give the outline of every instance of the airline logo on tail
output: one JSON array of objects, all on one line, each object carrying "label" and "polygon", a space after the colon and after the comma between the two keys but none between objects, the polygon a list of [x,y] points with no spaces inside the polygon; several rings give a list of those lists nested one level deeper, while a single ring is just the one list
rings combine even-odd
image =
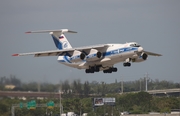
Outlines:
[{"label": "airline logo on tail", "polygon": [[64,41],[62,45],[63,45],[63,49],[68,48],[68,44],[67,41]]},{"label": "airline logo on tail", "polygon": [[[69,48],[68,47],[68,42],[66,41],[62,41],[62,45],[63,49]],[[61,39],[62,40],[66,37],[63,36],[60,36],[59,39],[61,43]]]},{"label": "airline logo on tail", "polygon": [[59,39],[63,39],[64,37],[65,36],[60,36]]}]

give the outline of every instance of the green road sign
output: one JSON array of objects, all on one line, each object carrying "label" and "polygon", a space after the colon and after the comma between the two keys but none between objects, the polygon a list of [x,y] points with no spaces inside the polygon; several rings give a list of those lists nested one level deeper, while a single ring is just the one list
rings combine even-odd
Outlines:
[{"label": "green road sign", "polygon": [[31,101],[27,103],[27,108],[31,110],[32,110],[36,109],[36,101],[34,100]]},{"label": "green road sign", "polygon": [[19,105],[20,105],[20,108],[23,108],[23,103],[21,101]]},{"label": "green road sign", "polygon": [[54,106],[54,102],[52,101],[48,102],[47,105],[48,109],[52,109]]}]

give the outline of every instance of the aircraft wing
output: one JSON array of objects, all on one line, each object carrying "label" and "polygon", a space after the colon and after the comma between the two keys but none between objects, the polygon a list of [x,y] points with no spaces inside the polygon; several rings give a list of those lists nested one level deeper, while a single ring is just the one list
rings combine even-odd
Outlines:
[{"label": "aircraft wing", "polygon": [[148,55],[157,56],[163,56],[161,54],[153,53],[154,52],[142,51]]},{"label": "aircraft wing", "polygon": [[24,53],[14,54],[11,56],[23,56],[30,55],[34,55],[34,57],[38,57],[47,56],[57,56],[65,51],[63,50],[51,50],[53,51],[48,51],[36,52]]},{"label": "aircraft wing", "polygon": [[103,44],[99,45],[88,46],[73,48],[69,49],[57,50],[48,51],[36,52],[24,53],[14,54],[11,56],[23,56],[30,55],[34,55],[34,57],[50,56],[58,56],[64,53],[68,52],[72,52],[76,50],[80,51],[94,49],[99,49],[104,48],[109,46],[105,44]]}]

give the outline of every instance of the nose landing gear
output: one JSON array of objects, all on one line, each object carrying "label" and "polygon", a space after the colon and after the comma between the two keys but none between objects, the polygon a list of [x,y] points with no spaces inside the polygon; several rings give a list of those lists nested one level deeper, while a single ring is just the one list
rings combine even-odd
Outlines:
[{"label": "nose landing gear", "polygon": [[131,65],[131,63],[130,63],[132,59],[131,58],[127,58],[123,64],[124,67],[128,66],[129,68]]}]

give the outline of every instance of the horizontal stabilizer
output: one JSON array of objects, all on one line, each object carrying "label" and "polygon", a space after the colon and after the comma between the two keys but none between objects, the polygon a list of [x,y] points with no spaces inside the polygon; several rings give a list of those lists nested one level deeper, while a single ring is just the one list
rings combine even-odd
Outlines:
[{"label": "horizontal stabilizer", "polygon": [[54,32],[57,33],[55,32],[59,33],[63,33],[61,34],[66,33],[77,33],[77,32],[66,29],[62,29],[58,30],[45,30],[33,31],[29,31],[24,33],[47,33]]}]

